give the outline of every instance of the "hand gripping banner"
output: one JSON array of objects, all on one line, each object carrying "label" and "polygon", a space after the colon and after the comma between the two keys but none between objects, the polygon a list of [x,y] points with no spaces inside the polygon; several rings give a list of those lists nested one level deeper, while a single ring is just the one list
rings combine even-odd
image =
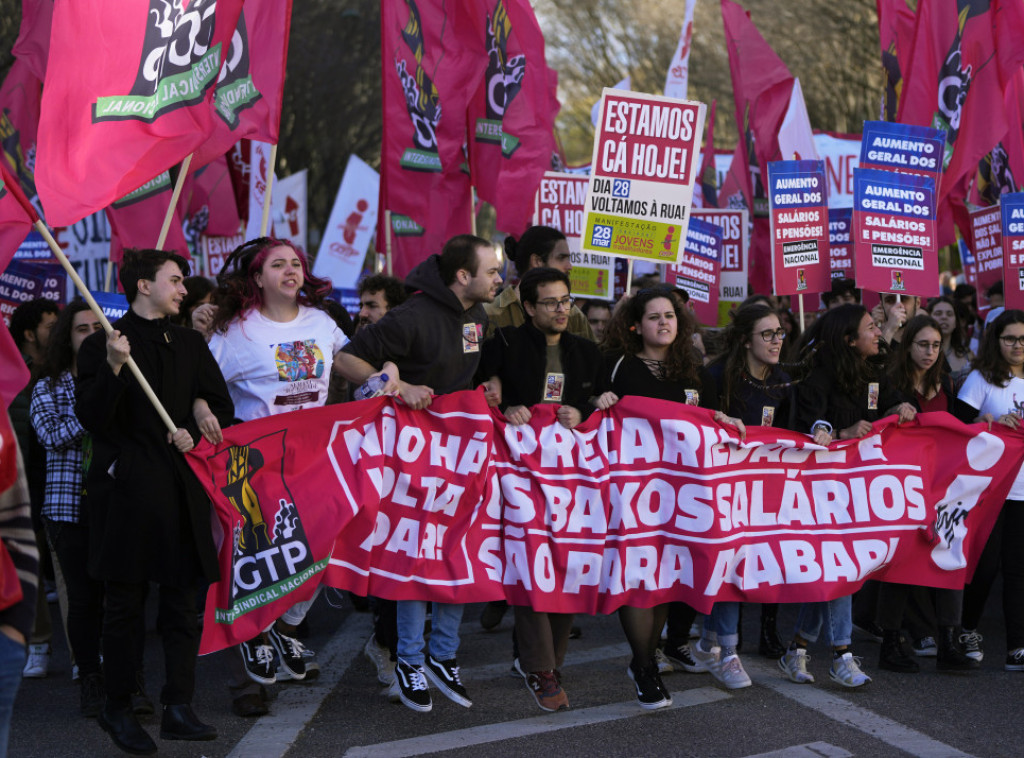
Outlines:
[{"label": "hand gripping banner", "polygon": [[821,448],[806,436],[772,428],[752,427],[741,443],[734,429],[714,423],[710,411],[669,402],[629,397],[570,431],[556,422],[554,406],[536,406],[529,425],[513,426],[486,406],[481,392],[465,392],[436,398],[427,411],[412,411],[394,399],[383,398],[272,417],[227,429],[221,446],[201,445],[188,459],[213,500],[224,537],[221,552],[222,580],[210,590],[203,644],[205,653],[251,637],[297,600],[308,598],[318,582],[381,598],[473,602],[502,598],[543,611],[608,613],[623,605],[648,606],[679,599],[706,613],[715,601],[796,602],[822,600],[852,594],[867,578],[940,587],[961,587],[967,581],[1024,457],[1024,435],[993,426],[961,424],[947,414],[921,414],[915,422],[898,426],[893,417],[877,422],[869,436]]}]

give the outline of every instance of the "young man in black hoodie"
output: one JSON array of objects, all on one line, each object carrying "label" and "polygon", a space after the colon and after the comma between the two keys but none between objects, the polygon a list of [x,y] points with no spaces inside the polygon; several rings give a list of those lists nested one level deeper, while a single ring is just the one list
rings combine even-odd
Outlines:
[{"label": "young man in black hoodie", "polygon": [[[388,311],[380,320],[359,330],[340,355],[340,372],[353,385],[363,384],[372,375],[387,374],[389,379],[384,391],[396,392],[413,410],[429,407],[433,396],[472,388],[479,361],[487,320],[482,304],[493,300],[501,283],[499,261],[492,245],[481,237],[462,235],[449,239],[440,255],[433,255],[416,267],[406,279],[406,287],[418,289],[406,302]],[[427,713],[432,707],[427,681],[428,677],[448,698],[467,708],[472,704],[461,682],[456,657],[463,606],[434,602],[429,656],[423,656],[423,636],[427,605],[424,601],[398,601],[398,662],[395,673],[399,699],[411,709]]]},{"label": "young man in black hoodie", "polygon": [[[567,332],[573,301],[568,275],[554,268],[542,267],[529,270],[519,284],[519,295],[528,319],[522,326],[501,328],[484,346],[478,377],[501,383],[501,407],[508,421],[515,425],[530,423],[532,406],[551,403],[557,406],[556,417],[562,425],[572,430],[595,410],[592,401],[601,364],[601,355],[594,342]],[[568,699],[560,684],[560,671],[568,644],[573,618],[572,614],[538,612],[527,606],[515,606],[515,623],[519,667],[531,693],[541,710],[556,711],[569,708]]]}]

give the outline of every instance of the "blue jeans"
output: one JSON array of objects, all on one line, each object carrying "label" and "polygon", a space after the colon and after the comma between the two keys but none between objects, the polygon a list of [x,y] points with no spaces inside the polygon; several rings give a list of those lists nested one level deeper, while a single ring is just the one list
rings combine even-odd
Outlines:
[{"label": "blue jeans", "polygon": [[735,647],[739,640],[738,627],[740,611],[740,602],[715,602],[710,615],[705,621],[708,629],[716,634],[718,645],[725,647]]},{"label": "blue jeans", "polygon": [[805,603],[800,606],[795,633],[808,642],[816,642],[823,625],[828,636],[828,642],[833,647],[849,646],[852,638],[852,596],[849,595],[825,602]]},{"label": "blue jeans", "polygon": [[[427,609],[427,601],[397,601],[397,620],[398,638],[397,655],[399,659],[413,666],[422,666],[425,660],[424,650],[424,631]],[[436,660],[448,660],[455,658],[459,645],[459,628],[462,619],[464,604],[446,604],[434,602],[432,614],[432,628],[429,647],[431,656]]]},{"label": "blue jeans", "polygon": [[0,633],[0,758],[6,758],[7,752],[10,728],[15,698],[22,679],[22,673],[27,657],[27,651],[26,647],[13,640],[5,634]]}]

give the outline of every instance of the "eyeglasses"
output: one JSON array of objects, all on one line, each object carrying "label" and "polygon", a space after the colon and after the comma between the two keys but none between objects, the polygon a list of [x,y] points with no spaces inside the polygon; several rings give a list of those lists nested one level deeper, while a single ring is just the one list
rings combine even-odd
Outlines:
[{"label": "eyeglasses", "polygon": [[571,309],[576,300],[573,296],[568,296],[557,300],[553,299],[549,299],[537,301],[537,305],[542,307],[547,311],[551,313],[557,312],[560,309],[567,311]]},{"label": "eyeglasses", "polygon": [[942,342],[931,342],[922,340],[911,343],[915,346],[925,352],[938,351],[942,348]]},{"label": "eyeglasses", "polygon": [[1024,335],[1016,337],[1008,335],[1004,335],[999,338],[1002,344],[1007,347],[1019,346],[1024,347]]},{"label": "eyeglasses", "polygon": [[770,343],[776,341],[782,341],[786,339],[787,334],[785,330],[781,328],[774,330],[766,330],[759,333],[762,339],[766,343]]}]

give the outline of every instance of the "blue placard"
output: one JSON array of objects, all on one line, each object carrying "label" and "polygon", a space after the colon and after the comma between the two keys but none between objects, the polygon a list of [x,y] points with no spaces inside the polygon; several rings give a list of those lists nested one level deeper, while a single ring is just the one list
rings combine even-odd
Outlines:
[{"label": "blue placard", "polygon": [[927,127],[880,121],[866,121],[864,125],[859,163],[859,168],[873,168],[925,174],[937,177],[942,173],[946,133],[942,130]]},{"label": "blue placard", "polygon": [[108,320],[112,323],[124,316],[128,310],[129,306],[124,293],[98,292],[94,292],[93,296],[97,303]]},{"label": "blue placard", "polygon": [[721,255],[723,243],[723,231],[720,226],[691,216],[688,227],[685,244],[685,251],[689,254],[699,256],[714,262],[721,262]]}]

